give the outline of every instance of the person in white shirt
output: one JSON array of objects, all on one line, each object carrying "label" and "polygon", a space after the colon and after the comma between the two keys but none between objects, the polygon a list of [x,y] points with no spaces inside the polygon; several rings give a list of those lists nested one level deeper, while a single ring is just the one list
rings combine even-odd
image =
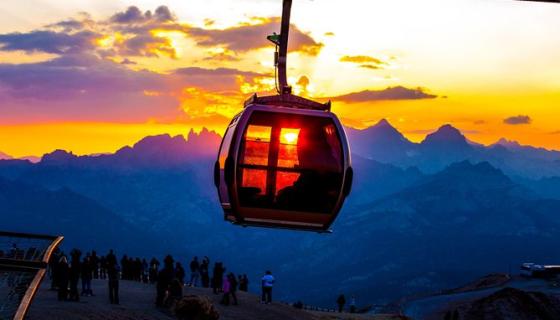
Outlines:
[{"label": "person in white shirt", "polygon": [[272,271],[266,271],[265,275],[262,278],[262,298],[261,303],[271,304],[272,300],[272,289],[275,280],[271,272]]}]

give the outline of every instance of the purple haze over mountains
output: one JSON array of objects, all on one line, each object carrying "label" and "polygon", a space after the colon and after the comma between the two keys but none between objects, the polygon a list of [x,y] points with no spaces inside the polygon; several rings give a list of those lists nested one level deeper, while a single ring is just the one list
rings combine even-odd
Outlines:
[{"label": "purple haze over mountains", "polygon": [[105,251],[113,242],[121,249],[144,255],[172,253],[184,260],[195,255],[207,255],[224,261],[233,272],[247,272],[255,280],[263,271],[270,268],[283,280],[277,295],[287,301],[302,301],[327,305],[334,299],[327,293],[335,288],[343,292],[356,292],[365,303],[397,298],[403,295],[455,286],[488,272],[502,271],[500,267],[527,259],[538,261],[550,256],[551,248],[556,248],[560,230],[559,209],[560,177],[540,178],[558,172],[560,155],[555,152],[503,142],[490,146],[473,145],[454,127],[445,125],[418,144],[409,141],[387,121],[380,121],[377,125],[363,130],[348,129],[356,175],[352,193],[330,235],[234,227],[224,222],[212,181],[212,166],[216,158],[221,136],[205,129],[199,135],[191,131],[187,137],[163,135],[147,137],[112,154],[78,157],[61,149],[45,155],[38,165],[22,160],[0,160],[0,215],[18,217],[3,220],[3,226],[19,231],[66,234],[66,245],[91,246]]}]

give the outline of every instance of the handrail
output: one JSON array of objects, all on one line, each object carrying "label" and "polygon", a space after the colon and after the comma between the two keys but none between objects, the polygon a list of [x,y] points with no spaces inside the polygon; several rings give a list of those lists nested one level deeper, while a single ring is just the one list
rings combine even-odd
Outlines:
[{"label": "handrail", "polygon": [[33,255],[32,259],[20,259],[16,257],[4,257],[0,258],[0,267],[4,270],[10,270],[16,272],[22,272],[35,273],[22,298],[13,317],[13,320],[23,320],[28,312],[31,303],[36,294],[43,279],[47,271],[46,270],[49,261],[53,253],[63,240],[63,236],[55,236],[15,232],[0,231],[0,237],[41,240],[46,240],[42,249],[37,252],[42,253],[41,260],[38,260],[39,256]]}]

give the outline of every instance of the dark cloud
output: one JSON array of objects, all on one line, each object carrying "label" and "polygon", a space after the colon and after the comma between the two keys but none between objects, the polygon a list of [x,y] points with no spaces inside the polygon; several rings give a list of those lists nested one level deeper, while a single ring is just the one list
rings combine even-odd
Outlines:
[{"label": "dark cloud", "polygon": [[138,7],[134,6],[130,6],[123,12],[119,12],[115,14],[110,18],[110,22],[121,24],[137,24],[153,22],[161,22],[174,21],[177,19],[167,6],[160,6],[156,9],[154,13],[149,10],[143,13]]},{"label": "dark cloud", "polygon": [[147,95],[146,92],[169,92],[175,89],[173,81],[164,75],[143,70],[133,71],[120,64],[101,59],[94,55],[80,54],[78,55],[68,55],[45,62],[25,64],[0,64],[0,106],[0,113],[6,118],[22,119],[89,120],[144,121],[150,117],[160,116],[180,113],[177,100],[170,95]]},{"label": "dark cloud", "polygon": [[[266,35],[271,33],[280,29],[280,18],[262,18],[260,24],[239,26],[226,29],[213,29],[191,28],[185,31],[196,39],[198,44],[202,46],[221,46],[233,51],[244,52],[265,47],[270,47],[270,43],[266,39]],[[293,25],[291,25],[290,29],[289,50],[302,52],[311,55],[317,55],[323,46],[323,44],[317,42],[307,33],[303,32]]]},{"label": "dark cloud", "polygon": [[528,115],[517,115],[519,116],[515,116],[509,117],[503,120],[504,125],[505,124],[512,125],[522,125],[529,124],[533,121],[532,120]]},{"label": "dark cloud", "polygon": [[65,32],[68,33],[70,32],[84,29],[87,25],[93,23],[93,21],[91,20],[87,20],[67,19],[69,20],[65,20],[52,24],[46,26],[49,28],[57,29],[61,29]]},{"label": "dark cloud", "polygon": [[146,20],[151,18],[151,13],[152,12],[148,11],[144,14],[138,7],[134,6],[129,6],[126,11],[117,13],[112,16],[110,20],[111,22],[127,24],[132,23],[144,22]]},{"label": "dark cloud", "polygon": [[159,21],[172,21],[176,20],[176,17],[171,13],[170,9],[166,6],[159,6],[155,11],[153,18]]},{"label": "dark cloud", "polygon": [[123,59],[120,63],[123,65],[136,65],[137,63],[132,60],[131,60],[127,58]]},{"label": "dark cloud", "polygon": [[20,33],[0,34],[0,50],[5,51],[10,51],[21,50],[29,52],[42,52],[60,54],[75,53],[93,49],[94,47],[93,40],[100,35],[90,31],[81,31],[76,33],[70,34],[64,32],[44,31],[32,31],[28,33]]},{"label": "dark cloud", "polygon": [[425,89],[420,87],[411,89],[401,86],[394,87],[390,87],[380,90],[366,90],[362,91],[329,98],[330,100],[347,102],[350,103],[355,103],[388,100],[405,100],[428,99],[432,99],[438,96],[428,93],[427,93]]},{"label": "dark cloud", "polygon": [[206,69],[194,67],[178,69],[170,73],[162,74],[145,70],[132,70],[125,67],[131,60],[124,60],[119,63],[103,59],[93,54],[81,53],[64,55],[49,61],[24,64],[0,64],[0,113],[3,119],[55,120],[142,121],[151,118],[175,118],[184,114],[182,100],[185,90],[189,88],[188,95],[195,96],[197,103],[199,98],[214,104],[213,108],[208,109],[208,105],[189,105],[188,116],[204,116],[220,112],[220,108],[235,108],[239,106],[243,97],[239,87],[247,83],[253,86],[259,78],[268,75],[226,68]]},{"label": "dark cloud", "polygon": [[144,71],[133,71],[110,61],[103,60],[93,55],[69,55],[45,62],[15,65],[11,64],[0,64],[0,86],[13,97],[29,99],[69,99],[86,94],[99,94],[105,92],[141,92],[145,90],[158,90],[163,88],[163,80],[160,74]]},{"label": "dark cloud", "polygon": [[137,35],[123,42],[115,48],[118,54],[125,56],[151,56],[155,57],[164,55],[172,58],[176,58],[176,51],[171,42],[168,38],[160,37],[154,35],[150,33]]}]

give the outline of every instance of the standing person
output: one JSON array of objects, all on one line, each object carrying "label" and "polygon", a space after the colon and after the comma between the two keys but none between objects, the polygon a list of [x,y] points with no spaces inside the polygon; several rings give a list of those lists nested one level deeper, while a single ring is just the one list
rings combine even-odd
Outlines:
[{"label": "standing person", "polygon": [[239,291],[247,292],[248,290],[248,286],[249,282],[248,278],[246,274],[242,275],[244,276],[239,276]]},{"label": "standing person", "polygon": [[81,276],[82,284],[82,290],[81,295],[84,296],[86,295],[93,296],[93,291],[92,293],[91,285],[92,277],[94,273],[92,269],[93,269],[93,264],[92,257],[88,253],[84,259],[83,263],[82,264]]},{"label": "standing person", "polygon": [[149,271],[149,267],[148,263],[144,257],[142,260],[142,282],[144,283],[148,283],[148,282],[149,274],[148,276]]},{"label": "standing person", "polygon": [[202,287],[207,288],[208,288],[210,284],[209,273],[209,266],[210,262],[209,257],[205,256],[200,266],[200,273],[201,277]]},{"label": "standing person", "polygon": [[275,279],[272,274],[271,271],[266,271],[265,275],[262,278],[262,303],[270,304],[272,301],[272,290],[275,280]]},{"label": "standing person", "polygon": [[356,311],[356,299],[354,295],[351,296],[350,305],[350,313],[355,313]]},{"label": "standing person", "polygon": [[81,263],[80,261],[81,253],[78,249],[73,249],[71,253],[70,277],[70,285],[69,300],[75,301],[79,301],[80,297],[78,289],[78,283],[80,278],[81,272]]},{"label": "standing person", "polygon": [[223,276],[225,269],[224,267],[223,269],[223,264],[220,262],[216,262],[214,266],[213,272],[212,283],[213,293],[216,294],[222,289],[223,280]]},{"label": "standing person", "polygon": [[99,259],[95,250],[93,250],[91,254],[90,260],[91,264],[91,268],[93,273],[93,275],[92,275],[94,279],[99,279],[99,269],[100,259]]},{"label": "standing person", "polygon": [[165,307],[165,300],[166,296],[174,278],[174,261],[171,255],[168,255],[164,260],[164,266],[158,274],[157,278],[156,293],[156,307]]},{"label": "standing person", "polygon": [[129,280],[129,263],[128,256],[125,254],[121,259],[121,265],[120,263],[121,271],[122,275],[121,276],[123,280]]},{"label": "standing person", "polygon": [[344,294],[341,294],[337,299],[338,311],[339,313],[343,312],[346,301]]},{"label": "standing person", "polygon": [[159,268],[160,262],[154,257],[153,257],[150,262],[149,279],[150,283],[153,284],[157,281],[157,276]]},{"label": "standing person", "polygon": [[106,279],[107,277],[107,267],[106,258],[105,256],[101,256],[99,259],[98,267],[99,273],[99,278],[102,279]]},{"label": "standing person", "polygon": [[117,262],[117,259],[115,255],[111,249],[106,258],[109,289],[109,299],[111,304],[119,304],[119,286],[120,268]]},{"label": "standing person", "polygon": [[236,294],[238,287],[238,282],[236,276],[232,273],[230,272],[228,275],[228,280],[230,288],[229,293],[229,294],[233,300],[233,305],[238,305],[238,302]]},{"label": "standing person", "polygon": [[69,273],[69,268],[66,256],[61,255],[57,268],[57,275],[56,275],[58,291],[58,301],[66,301],[68,295]]},{"label": "standing person", "polygon": [[180,262],[176,262],[175,271],[175,278],[179,280],[181,284],[181,286],[184,285],[185,271]]},{"label": "standing person", "polygon": [[198,258],[195,256],[191,262],[190,265],[191,276],[189,286],[194,287],[198,286],[197,285],[198,279],[199,277],[200,265],[198,261]]},{"label": "standing person", "polygon": [[58,278],[57,280],[58,272],[58,266],[60,262],[60,258],[62,257],[62,253],[59,248],[56,248],[55,252],[51,255],[49,262],[49,267],[51,279],[51,286],[50,290],[57,290],[58,286]]},{"label": "standing person", "polygon": [[223,285],[222,286],[223,295],[222,299],[220,303],[227,306],[229,305],[229,301],[230,301],[229,297],[231,288],[229,278],[228,276],[224,276],[223,280],[222,281]]}]

